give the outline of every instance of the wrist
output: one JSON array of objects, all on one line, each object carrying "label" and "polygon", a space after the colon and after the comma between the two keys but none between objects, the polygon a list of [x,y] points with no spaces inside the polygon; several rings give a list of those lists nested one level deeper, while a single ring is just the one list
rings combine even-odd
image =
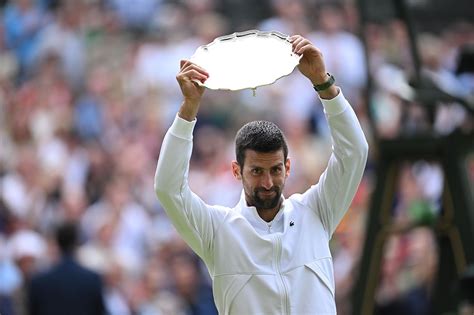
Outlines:
[{"label": "wrist", "polygon": [[198,98],[185,97],[182,104],[183,106],[192,107],[198,107],[200,104],[201,100],[202,99]]},{"label": "wrist", "polygon": [[330,77],[329,73],[323,72],[325,73],[322,73],[315,75],[310,78],[311,83],[315,86],[323,84],[328,81]]},{"label": "wrist", "polygon": [[186,98],[183,102],[180,108],[178,113],[179,117],[180,117],[188,121],[193,121],[196,117],[199,109],[200,101],[201,100],[188,99]]},{"label": "wrist", "polygon": [[337,86],[333,85],[327,89],[323,91],[319,91],[318,94],[321,99],[329,100],[335,98],[339,93],[339,89]]},{"label": "wrist", "polygon": [[338,88],[334,86],[335,80],[334,76],[328,73],[326,75],[326,80],[319,84],[314,84],[313,82],[313,87],[315,91],[319,94],[320,98],[325,99],[331,99],[335,97],[339,92]]}]

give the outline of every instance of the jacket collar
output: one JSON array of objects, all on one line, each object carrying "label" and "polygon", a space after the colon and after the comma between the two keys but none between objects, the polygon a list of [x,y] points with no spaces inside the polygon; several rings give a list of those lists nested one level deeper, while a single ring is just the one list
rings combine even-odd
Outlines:
[{"label": "jacket collar", "polygon": [[248,206],[245,197],[245,193],[242,189],[241,196],[239,202],[236,207],[236,208],[251,224],[254,228],[261,229],[267,231],[269,228],[269,226],[275,226],[283,223],[281,222],[284,217],[284,212],[286,201],[285,197],[282,194],[281,198],[283,198],[283,202],[281,203],[281,207],[276,215],[272,221],[268,222],[264,221],[259,215],[255,207],[253,206]]}]

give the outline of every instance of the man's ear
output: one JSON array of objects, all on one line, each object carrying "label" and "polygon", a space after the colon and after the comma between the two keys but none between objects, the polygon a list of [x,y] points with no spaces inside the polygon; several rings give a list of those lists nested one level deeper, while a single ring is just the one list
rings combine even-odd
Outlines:
[{"label": "man's ear", "polygon": [[290,158],[288,157],[285,163],[285,177],[288,177],[290,175],[290,171],[291,163]]},{"label": "man's ear", "polygon": [[238,162],[234,160],[233,162],[232,160],[232,171],[233,175],[236,179],[241,180],[241,168]]}]

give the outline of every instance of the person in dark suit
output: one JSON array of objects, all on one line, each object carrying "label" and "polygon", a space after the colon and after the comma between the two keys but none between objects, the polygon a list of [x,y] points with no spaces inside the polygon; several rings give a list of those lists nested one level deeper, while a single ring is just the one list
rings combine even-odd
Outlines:
[{"label": "person in dark suit", "polygon": [[33,277],[29,289],[29,315],[102,315],[106,313],[102,293],[102,281],[99,275],[79,265],[74,258],[74,253],[77,243],[78,234],[76,225],[71,223],[66,223],[59,226],[56,231],[56,240],[61,252],[61,259],[58,264],[54,266],[49,270]]}]

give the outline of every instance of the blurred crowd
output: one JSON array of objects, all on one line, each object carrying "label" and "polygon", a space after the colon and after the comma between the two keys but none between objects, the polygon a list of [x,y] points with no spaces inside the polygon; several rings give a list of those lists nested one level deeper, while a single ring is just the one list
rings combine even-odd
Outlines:
[{"label": "blurred crowd", "polygon": [[[80,246],[76,255],[81,264],[99,273],[103,277],[105,306],[110,314],[198,315],[215,313],[209,277],[202,264],[177,235],[154,195],[153,178],[162,138],[181,104],[181,94],[175,79],[180,59],[189,58],[198,46],[211,42],[215,37],[248,29],[275,30],[288,34],[302,34],[314,42],[323,52],[327,65],[353,106],[370,142],[376,137],[391,138],[428,131],[442,135],[455,131],[473,132],[473,121],[467,110],[456,102],[440,103],[432,115],[413,99],[414,90],[408,83],[413,69],[406,27],[397,20],[369,24],[365,32],[370,56],[367,67],[355,1],[332,1],[330,5],[321,1],[267,0],[258,5],[250,1],[202,0],[12,0],[1,2],[0,27],[0,314],[5,315],[27,315],[28,283],[35,274],[53,265],[60,258],[51,233],[61,222],[75,222],[80,228]],[[207,91],[198,118],[189,182],[194,191],[210,204],[236,205],[242,186],[230,174],[230,161],[234,158],[233,138],[237,129],[245,122],[256,119],[275,121],[286,133],[293,163],[284,194],[303,191],[318,179],[330,155],[331,143],[322,108],[309,82],[296,71],[270,86],[258,88],[254,97],[251,92]],[[383,307],[412,289],[429,285],[436,270],[436,245],[429,229],[421,228],[393,238],[386,249],[383,275],[376,302]],[[465,20],[443,27],[443,32],[420,34],[419,41],[424,76],[447,93],[469,101],[474,94],[474,74],[458,67],[459,52],[474,43],[474,26]],[[373,181],[376,152],[372,151],[365,175],[349,211],[332,240],[336,282],[336,297],[340,314],[349,314],[351,290],[364,236],[365,223]],[[396,221],[418,220],[420,212],[439,213],[444,174],[436,163],[421,161],[403,166],[393,213]],[[368,100],[365,90],[368,80],[367,68],[374,79],[376,93]],[[430,268],[420,268],[425,257],[432,257]],[[424,303],[425,295],[414,296]]]}]

